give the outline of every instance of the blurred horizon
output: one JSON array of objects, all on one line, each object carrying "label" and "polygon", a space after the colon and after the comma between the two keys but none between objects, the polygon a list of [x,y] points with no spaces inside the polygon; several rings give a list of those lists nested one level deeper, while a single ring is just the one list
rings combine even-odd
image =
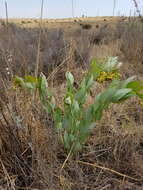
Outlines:
[{"label": "blurred horizon", "polygon": [[[43,18],[51,19],[66,18],[78,17],[82,17],[83,15],[88,17],[105,16],[125,16],[134,15],[136,10],[134,6],[133,0],[108,0],[108,4],[107,5],[107,0],[93,0],[95,1],[89,3],[89,1],[87,0],[73,0],[73,7],[72,4],[72,0],[52,0],[50,1],[44,0]],[[42,0],[27,0],[23,1],[15,0],[7,0],[8,12],[8,17],[11,18],[39,18],[40,16],[41,4]],[[5,2],[4,0],[0,0],[0,18],[5,18]],[[137,0],[138,3],[141,8],[141,13],[142,11],[143,3],[141,0]],[[114,4],[115,2],[115,6],[114,8]]]}]

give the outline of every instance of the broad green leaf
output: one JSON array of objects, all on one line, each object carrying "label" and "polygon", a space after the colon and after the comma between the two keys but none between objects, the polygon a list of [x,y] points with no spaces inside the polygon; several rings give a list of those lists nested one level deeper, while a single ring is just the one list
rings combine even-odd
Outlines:
[{"label": "broad green leaf", "polygon": [[75,89],[73,85],[74,83],[74,79],[73,75],[69,72],[66,72],[67,88],[67,92],[74,94],[75,93]]},{"label": "broad green leaf", "polygon": [[115,103],[126,99],[129,94],[129,96],[132,94],[130,94],[132,91],[132,89],[126,88],[122,89],[120,89],[116,91],[116,92],[112,98],[112,102],[114,102]]},{"label": "broad green leaf", "polygon": [[85,89],[86,87],[86,80],[87,76],[83,78],[81,84],[80,85],[80,89]]},{"label": "broad green leaf", "polygon": [[123,81],[121,81],[121,88],[127,88],[127,87],[129,83],[134,81],[136,78],[136,76],[131,76],[133,77],[130,77],[127,79]]},{"label": "broad green leaf", "polygon": [[42,72],[41,75],[39,79],[39,93],[41,98],[46,98],[47,93],[47,89],[48,85],[47,80],[44,74]]},{"label": "broad green leaf", "polygon": [[93,80],[94,78],[92,74],[88,79],[86,83],[86,87],[85,85],[86,90],[89,90],[93,83]]},{"label": "broad green leaf", "polygon": [[95,119],[96,122],[96,120],[100,120],[102,116],[103,109],[101,105],[100,107],[97,107],[99,108],[95,111],[94,115]]},{"label": "broad green leaf", "polygon": [[110,88],[104,91],[104,92],[100,94],[100,99],[101,103],[105,104],[106,103],[111,102],[112,98],[116,91],[116,89],[114,88]]},{"label": "broad green leaf", "polygon": [[143,86],[141,82],[139,81],[133,81],[129,83],[128,82],[127,88],[131,88],[134,92],[138,92],[142,90],[143,90]]}]

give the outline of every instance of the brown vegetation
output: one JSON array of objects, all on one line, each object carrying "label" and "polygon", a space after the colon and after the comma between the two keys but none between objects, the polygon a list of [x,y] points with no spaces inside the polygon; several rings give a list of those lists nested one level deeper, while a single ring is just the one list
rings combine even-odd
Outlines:
[{"label": "brown vegetation", "polygon": [[[8,28],[0,25],[0,64],[1,68],[0,79],[0,189],[5,190],[16,190],[20,189],[31,190],[77,190],[139,190],[143,189],[143,168],[142,164],[143,160],[143,116],[142,118],[143,108],[138,101],[134,98],[124,104],[114,105],[105,113],[103,119],[96,127],[88,141],[84,146],[82,151],[69,159],[63,170],[61,169],[67,155],[60,143],[58,142],[57,135],[53,127],[53,122],[50,116],[45,113],[42,108],[37,97],[29,96],[25,91],[19,90],[14,90],[12,78],[16,75],[21,76],[30,74],[34,75],[38,42],[39,28],[20,27],[14,24],[9,24]],[[108,18],[102,21],[98,21],[90,22],[87,30],[83,29],[83,21],[81,27],[80,22],[67,23],[54,25],[47,23],[50,27],[43,27],[42,30],[40,52],[40,62],[39,73],[42,72],[47,76],[49,84],[58,100],[60,104],[65,88],[65,71],[70,70],[76,78],[77,84],[81,79],[91,59],[94,57],[98,60],[103,60],[108,56],[118,56],[120,61],[124,62],[122,70],[123,77],[132,75],[136,75],[139,79],[143,81],[143,56],[142,52],[143,48],[143,24],[136,18],[127,18],[124,22],[119,17],[116,21],[108,22]],[[104,89],[103,85],[95,83],[92,92],[93,98],[99,91]]]}]

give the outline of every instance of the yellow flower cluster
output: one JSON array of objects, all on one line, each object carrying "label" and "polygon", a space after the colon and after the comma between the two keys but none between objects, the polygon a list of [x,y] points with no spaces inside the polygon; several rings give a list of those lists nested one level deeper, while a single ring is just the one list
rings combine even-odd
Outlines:
[{"label": "yellow flower cluster", "polygon": [[105,81],[112,80],[112,79],[120,77],[120,74],[117,72],[103,72],[105,71],[101,72],[98,78],[97,77],[97,82],[102,83]]}]

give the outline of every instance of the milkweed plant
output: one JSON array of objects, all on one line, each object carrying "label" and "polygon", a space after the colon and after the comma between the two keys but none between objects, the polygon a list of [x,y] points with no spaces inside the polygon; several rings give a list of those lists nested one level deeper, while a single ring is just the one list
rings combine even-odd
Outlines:
[{"label": "milkweed plant", "polygon": [[[47,113],[51,114],[52,118],[53,118],[55,127],[62,143],[67,151],[74,153],[81,150],[82,146],[86,141],[90,134],[91,130],[96,127],[96,121],[101,120],[104,110],[108,108],[110,104],[115,103],[119,103],[124,101],[134,96],[137,96],[141,99],[143,99],[143,94],[140,92],[143,90],[143,86],[140,81],[136,80],[135,76],[129,78],[125,80],[121,80],[119,69],[122,64],[118,62],[117,57],[109,57],[105,63],[99,64],[95,59],[91,61],[90,67],[81,82],[77,90],[74,86],[74,78],[71,72],[66,72],[66,76],[67,86],[65,95],[63,99],[63,106],[62,108],[57,105],[55,98],[52,93],[49,89],[48,84],[46,78],[44,74],[42,74],[37,78],[30,76],[25,76],[24,78],[18,77],[14,77],[14,86],[32,90],[37,89],[38,91],[39,97],[43,107]],[[109,85],[104,91],[100,93],[93,99],[93,103],[87,106],[84,106],[94,81],[101,83],[106,81],[110,81]]]}]

